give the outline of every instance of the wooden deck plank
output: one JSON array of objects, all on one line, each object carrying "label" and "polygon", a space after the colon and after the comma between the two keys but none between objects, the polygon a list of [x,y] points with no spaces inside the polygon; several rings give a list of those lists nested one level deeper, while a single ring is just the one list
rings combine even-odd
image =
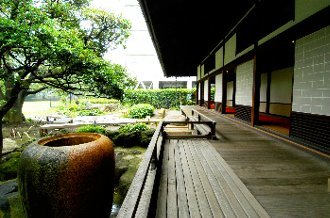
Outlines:
[{"label": "wooden deck plank", "polygon": [[[228,204],[231,209],[227,208],[225,209],[228,209],[236,215],[234,216],[241,217],[247,217],[246,213],[246,209],[247,205],[242,205],[242,201],[246,203],[246,200],[238,198],[244,196],[240,193],[235,193],[240,191],[235,186],[235,184],[228,183],[229,181],[227,177],[226,172],[221,164],[214,159],[213,154],[208,150],[208,146],[204,144],[205,143],[201,141],[202,152],[208,163],[213,175],[215,175],[216,179],[224,194],[224,197],[228,203]],[[230,213],[231,212],[227,210],[227,212],[229,212]]]},{"label": "wooden deck plank", "polygon": [[181,217],[189,217],[189,211],[188,202],[186,194],[186,189],[184,181],[183,172],[181,161],[179,144],[177,140],[175,146],[175,160],[176,170],[177,186],[177,190],[178,210],[178,216]]},{"label": "wooden deck plank", "polygon": [[190,150],[190,145],[187,140],[182,140],[184,147],[183,145],[186,154],[188,165],[189,168],[191,173],[194,189],[196,194],[199,207],[199,211],[202,217],[211,217],[212,215],[211,209],[209,204],[200,179],[198,175],[196,167],[192,154]]},{"label": "wooden deck plank", "polygon": [[200,179],[208,201],[209,206],[210,206],[213,217],[224,217],[224,215],[219,204],[216,195],[215,197],[215,192],[210,182],[211,182],[208,178],[208,170],[204,168],[202,162],[203,164],[204,160],[199,158],[201,157],[198,155],[200,152],[199,144],[194,142],[196,141],[195,140],[187,140],[187,141],[189,145],[192,156],[197,170],[198,176]]},{"label": "wooden deck plank", "polygon": [[213,182],[213,189],[216,194],[218,200],[223,212],[226,217],[245,217],[245,213],[243,209],[242,209],[234,195],[231,191],[228,185],[217,168],[221,168],[221,165],[214,164],[212,160],[210,160],[210,154],[207,147],[203,144],[201,140],[196,140],[195,143],[198,143],[201,150],[200,149],[199,155],[201,159],[204,159],[203,164],[204,168],[208,171],[208,179]]},{"label": "wooden deck plank", "polygon": [[201,215],[199,209],[198,202],[197,204],[198,199],[195,192],[191,174],[187,159],[187,156],[185,151],[184,146],[183,140],[180,140],[178,145],[180,153],[181,161],[183,172],[185,186],[187,199],[189,210],[190,217],[201,217]]},{"label": "wooden deck plank", "polygon": [[175,165],[175,151],[174,149],[177,142],[177,140],[170,140],[170,142],[168,145],[168,171],[167,188],[168,192],[167,197],[167,217],[176,218],[178,209],[177,202],[177,198],[176,181],[176,177],[175,170],[176,172]]},{"label": "wooden deck plank", "polygon": [[164,144],[163,156],[162,165],[162,169],[160,179],[159,189],[157,203],[156,217],[166,217],[167,211],[166,212],[167,206],[167,190],[168,168],[169,148],[169,142],[167,139],[166,142]]},{"label": "wooden deck plank", "polygon": [[223,176],[227,183],[230,187],[236,198],[242,206],[248,216],[255,216],[257,215],[263,217],[269,217],[269,216],[262,206],[260,204],[250,192],[238,177],[224,160],[216,151],[212,146],[208,146],[204,140],[203,142],[202,142],[206,148],[207,146],[210,151],[208,157],[216,164],[221,164],[222,168],[220,172]]}]

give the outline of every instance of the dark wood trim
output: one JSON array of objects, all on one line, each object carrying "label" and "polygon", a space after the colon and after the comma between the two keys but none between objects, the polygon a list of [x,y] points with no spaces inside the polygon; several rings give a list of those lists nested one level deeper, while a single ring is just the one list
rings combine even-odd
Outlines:
[{"label": "dark wood trim", "polygon": [[259,118],[259,114],[260,96],[260,74],[258,74],[257,69],[257,56],[255,55],[253,59],[254,63],[253,68],[253,85],[252,102],[251,121],[251,125],[254,126],[257,124]]},{"label": "dark wood trim", "polygon": [[201,85],[200,86],[201,90],[200,93],[201,97],[200,95],[201,100],[200,98],[200,102],[199,106],[203,106],[204,102],[204,81],[200,82]]},{"label": "dark wood trim", "polygon": [[266,95],[266,113],[269,113],[270,109],[270,97],[271,91],[270,93],[271,79],[271,73],[269,70],[267,73],[267,80]]},{"label": "dark wood trim", "polygon": [[235,77],[233,81],[233,87],[232,102],[232,107],[235,107],[236,103],[236,67],[235,69],[235,73],[234,71]]},{"label": "dark wood trim", "polygon": [[208,80],[208,97],[207,102],[208,100],[207,108],[210,109],[211,105],[211,90],[210,77]]},{"label": "dark wood trim", "polygon": [[330,154],[330,116],[311,114],[299,112],[295,112],[293,111],[291,115],[291,129],[290,136],[296,140],[301,142],[306,145],[313,148],[325,153]]},{"label": "dark wood trim", "polygon": [[226,113],[227,99],[227,76],[225,72],[226,71],[223,71],[222,86],[222,108],[221,113],[224,114]]},{"label": "dark wood trim", "polygon": [[201,83],[197,82],[196,89],[196,103],[195,101],[196,105],[199,105],[199,100],[200,102],[199,95],[199,88],[200,90],[199,86],[201,86],[199,84]]}]

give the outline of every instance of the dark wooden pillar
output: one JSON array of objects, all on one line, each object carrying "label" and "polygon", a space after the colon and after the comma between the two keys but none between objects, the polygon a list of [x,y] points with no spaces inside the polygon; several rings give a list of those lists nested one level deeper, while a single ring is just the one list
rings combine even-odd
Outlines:
[{"label": "dark wooden pillar", "polygon": [[200,102],[199,96],[199,92],[200,86],[199,88],[200,84],[197,80],[196,91],[196,105],[199,105],[199,100]]},{"label": "dark wooden pillar", "polygon": [[253,87],[252,98],[251,121],[251,125],[254,126],[256,125],[259,119],[259,115],[260,97],[260,75],[257,71],[257,56],[255,53],[253,60]]},{"label": "dark wooden pillar", "polygon": [[222,72],[222,95],[221,112],[223,114],[227,113],[226,112],[227,95],[227,76],[225,68]]},{"label": "dark wooden pillar", "polygon": [[271,78],[271,73],[269,70],[267,73],[267,80],[266,95],[266,108],[265,112],[268,114],[269,114],[270,108],[270,94]]},{"label": "dark wooden pillar", "polygon": [[211,105],[211,89],[210,78],[206,81],[208,81],[208,89],[207,87],[208,93],[208,98],[207,96],[208,99],[207,100],[208,104],[207,102],[207,108],[210,109]]},{"label": "dark wooden pillar", "polygon": [[203,106],[204,104],[204,81],[200,81],[200,91],[201,89],[200,93],[201,97],[200,95],[200,101],[199,106]]}]

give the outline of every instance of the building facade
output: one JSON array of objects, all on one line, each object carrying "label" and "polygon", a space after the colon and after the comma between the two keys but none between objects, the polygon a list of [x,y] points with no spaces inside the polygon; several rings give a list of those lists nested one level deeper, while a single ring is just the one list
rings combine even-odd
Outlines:
[{"label": "building facade", "polygon": [[290,0],[279,3],[275,1],[264,1],[253,6],[227,34],[204,60],[197,66],[197,104],[224,114],[230,114],[238,120],[284,135],[292,140],[326,153],[330,154],[330,25],[329,0]]}]

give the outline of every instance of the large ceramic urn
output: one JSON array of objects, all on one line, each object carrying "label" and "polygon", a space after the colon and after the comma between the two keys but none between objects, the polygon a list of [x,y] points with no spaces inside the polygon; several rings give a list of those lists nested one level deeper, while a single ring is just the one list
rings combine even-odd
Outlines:
[{"label": "large ceramic urn", "polygon": [[24,150],[22,154],[18,172],[19,189],[27,217],[59,217],[63,218],[68,217],[109,217],[111,210],[113,193],[114,173],[114,153],[112,141],[104,135],[93,133],[73,133],[41,139],[37,142],[33,143]]}]

